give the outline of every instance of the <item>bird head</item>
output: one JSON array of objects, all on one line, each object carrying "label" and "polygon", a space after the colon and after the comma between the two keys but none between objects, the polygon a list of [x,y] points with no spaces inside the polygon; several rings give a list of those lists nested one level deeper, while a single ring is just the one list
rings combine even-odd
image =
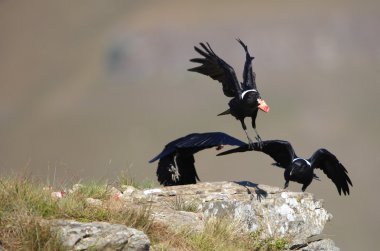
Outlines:
[{"label": "bird head", "polygon": [[301,175],[306,171],[311,169],[310,163],[306,160],[301,158],[296,158],[292,163],[292,168],[290,172],[290,176],[296,176]]},{"label": "bird head", "polygon": [[270,109],[269,107],[263,99],[259,98],[257,99],[258,103],[258,108],[263,111],[267,113],[267,111],[268,113]]}]

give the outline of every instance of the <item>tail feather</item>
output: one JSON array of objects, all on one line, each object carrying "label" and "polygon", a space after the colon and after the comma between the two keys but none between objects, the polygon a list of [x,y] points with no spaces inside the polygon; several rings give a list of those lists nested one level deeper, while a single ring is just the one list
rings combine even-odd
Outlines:
[{"label": "tail feather", "polygon": [[227,110],[217,115],[217,116],[221,116],[224,115],[231,114],[230,109]]}]

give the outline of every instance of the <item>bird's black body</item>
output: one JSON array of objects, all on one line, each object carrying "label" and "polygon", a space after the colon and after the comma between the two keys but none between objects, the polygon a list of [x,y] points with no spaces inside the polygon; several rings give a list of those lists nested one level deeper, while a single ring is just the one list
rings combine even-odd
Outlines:
[{"label": "bird's black body", "polygon": [[266,141],[263,141],[261,147],[256,143],[253,144],[253,148],[248,145],[240,146],[240,147],[223,152],[217,155],[224,155],[237,152],[242,152],[254,150],[255,151],[260,151],[272,157],[275,161],[274,165],[284,168],[285,188],[287,187],[290,181],[297,182],[303,184],[302,191],[304,191],[311,183],[313,179],[317,177],[314,173],[314,169],[317,168],[321,169],[333,182],[336,186],[339,194],[343,191],[344,195],[350,195],[349,187],[352,183],[345,168],[333,154],[327,150],[322,148],[317,150],[309,159],[300,158],[296,155],[292,146],[288,141],[278,140],[270,140]]},{"label": "bird's black body", "polygon": [[219,147],[226,145],[240,146],[245,145],[245,143],[224,133],[218,132],[210,132],[208,133],[194,133],[177,139],[167,144],[161,153],[148,162],[151,163],[159,159],[159,161],[156,174],[160,183],[165,186],[195,184],[199,178],[196,171],[194,163],[195,163],[194,154],[202,150],[213,147]]},{"label": "bird's black body", "polygon": [[268,112],[269,108],[261,98],[256,86],[256,82],[255,80],[256,76],[252,69],[252,60],[255,58],[250,56],[247,46],[238,38],[238,41],[243,47],[246,53],[246,58],[243,75],[243,81],[240,85],[236,76],[234,69],[223,60],[217,56],[208,43],[207,42],[207,47],[204,43],[200,43],[203,50],[197,47],[193,48],[205,58],[196,58],[189,60],[192,62],[199,63],[202,65],[189,69],[189,71],[197,72],[208,76],[222,83],[224,95],[232,98],[229,103],[229,109],[224,112],[219,114],[220,115],[230,114],[240,121],[250,144],[253,143],[248,135],[246,126],[244,120],[246,117],[250,117],[252,121],[252,126],[257,136],[256,140],[261,141],[260,137],[256,130],[256,120],[258,109],[262,109],[263,111]]}]

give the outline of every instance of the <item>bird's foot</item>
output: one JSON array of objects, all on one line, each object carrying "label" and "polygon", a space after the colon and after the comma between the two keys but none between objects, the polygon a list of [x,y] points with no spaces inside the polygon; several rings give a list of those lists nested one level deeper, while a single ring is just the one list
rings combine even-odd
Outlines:
[{"label": "bird's foot", "polygon": [[254,148],[254,143],[248,136],[248,146],[250,150],[253,150]]},{"label": "bird's foot", "polygon": [[172,181],[177,182],[178,180],[179,182],[180,176],[178,168],[174,167],[176,166],[171,166],[169,169],[170,174],[171,172],[171,177]]},{"label": "bird's foot", "polygon": [[263,147],[263,143],[261,138],[258,134],[255,138],[258,144],[258,146],[261,150]]}]

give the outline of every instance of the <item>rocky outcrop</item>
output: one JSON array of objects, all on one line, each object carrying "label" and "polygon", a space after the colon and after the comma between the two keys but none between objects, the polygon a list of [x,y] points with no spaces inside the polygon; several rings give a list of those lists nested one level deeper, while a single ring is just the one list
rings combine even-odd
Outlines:
[{"label": "rocky outcrop", "polygon": [[141,190],[126,188],[121,197],[126,203],[141,204],[149,203],[151,207],[151,213],[156,221],[160,221],[172,228],[190,227],[195,230],[202,230],[207,219],[211,217],[230,217],[241,224],[243,230],[247,232],[259,232],[262,238],[275,237],[279,238],[283,237],[291,240],[290,249],[311,250],[338,250],[330,240],[319,239],[311,242],[309,239],[322,234],[324,226],[332,217],[323,207],[321,200],[317,200],[309,193],[287,191],[279,188],[256,184],[249,182],[217,182],[209,183],[205,182],[192,185],[178,186]]},{"label": "rocky outcrop", "polygon": [[68,250],[114,250],[137,251],[145,251],[149,250],[150,242],[147,236],[141,231],[118,224],[111,224],[103,222],[98,222],[84,223],[66,220],[56,220],[51,222],[51,226],[58,234],[64,248]]},{"label": "rocky outcrop", "polygon": [[[130,186],[124,186],[122,192],[112,187],[111,200],[116,200],[112,204],[116,207],[137,208],[148,208],[154,222],[165,225],[175,231],[183,229],[190,229],[194,231],[202,231],[210,218],[226,218],[239,225],[242,233],[255,233],[260,239],[273,238],[283,238],[289,241],[288,248],[292,250],[327,250],[335,251],[339,250],[332,240],[324,238],[322,232],[325,225],[333,217],[323,207],[322,200],[316,200],[311,193],[291,192],[280,188],[246,182],[204,182],[192,185],[165,187],[141,190]],[[149,250],[150,243],[148,238],[143,232],[121,225],[97,222],[93,223],[81,223],[73,221],[53,221],[54,228],[59,230],[62,241],[68,250]],[[87,198],[85,202],[90,206],[98,207],[103,205],[103,202],[97,199]]]}]

